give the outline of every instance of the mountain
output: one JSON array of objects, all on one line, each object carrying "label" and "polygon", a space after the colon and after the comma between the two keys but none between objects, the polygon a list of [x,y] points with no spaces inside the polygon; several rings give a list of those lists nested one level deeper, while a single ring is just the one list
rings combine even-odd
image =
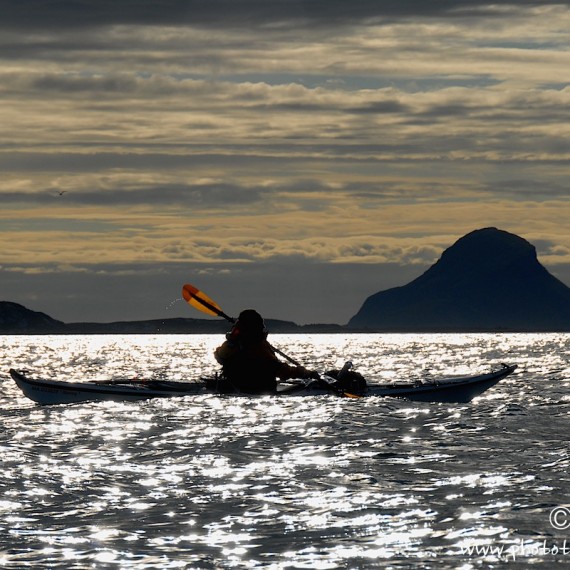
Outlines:
[{"label": "mountain", "polygon": [[[173,318],[171,319],[163,319],[136,321],[122,321],[107,323],[70,323],[64,325],[64,333],[69,334],[225,334],[232,326],[226,321],[222,320],[183,318]],[[265,324],[273,332],[293,333],[299,331],[301,327],[292,322],[267,319]]]},{"label": "mountain", "polygon": [[30,310],[23,306],[13,302],[0,301],[0,333],[13,334],[21,332],[21,333],[38,332],[36,333],[58,332],[63,330],[64,323],[56,320],[43,313]]},{"label": "mountain", "polygon": [[[227,332],[231,325],[223,320],[180,318],[134,321],[126,321],[106,323],[64,323],[54,319],[43,313],[33,311],[21,305],[12,302],[0,301],[0,334],[221,334]],[[298,325],[294,322],[272,319],[265,319],[267,329],[274,333],[324,332],[333,333],[342,330],[341,325]]]},{"label": "mountain", "polygon": [[538,261],[535,247],[519,236],[494,228],[485,228],[468,233],[444,252],[439,260],[421,276],[404,286],[383,291],[370,296],[348,324],[349,328],[398,331],[570,331],[570,289],[547,271]]}]

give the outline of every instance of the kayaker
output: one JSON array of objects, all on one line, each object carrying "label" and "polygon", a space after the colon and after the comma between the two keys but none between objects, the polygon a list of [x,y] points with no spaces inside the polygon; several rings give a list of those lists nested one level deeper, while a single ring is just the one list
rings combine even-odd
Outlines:
[{"label": "kayaker", "polygon": [[225,379],[235,388],[243,392],[251,394],[264,393],[275,393],[277,386],[277,378],[284,380],[292,378],[315,378],[319,376],[316,372],[312,372],[301,366],[291,366],[279,360],[274,351],[266,339],[268,334],[262,317],[258,312],[252,309],[248,309],[241,312],[231,331],[226,334],[226,341],[216,349],[214,355],[218,363],[222,365],[222,372]]}]

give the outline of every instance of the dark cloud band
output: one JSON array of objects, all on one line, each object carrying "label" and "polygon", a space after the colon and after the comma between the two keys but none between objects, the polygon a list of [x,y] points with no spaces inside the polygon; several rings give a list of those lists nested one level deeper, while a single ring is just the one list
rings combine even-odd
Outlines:
[{"label": "dark cloud band", "polygon": [[536,0],[489,1],[485,0],[443,0],[428,2],[424,0],[413,0],[405,2],[398,0],[379,1],[375,0],[357,0],[350,2],[343,0],[184,0],[164,0],[160,2],[135,0],[114,1],[108,0],[72,0],[64,2],[53,0],[3,0],[0,4],[2,10],[1,27],[9,30],[30,28],[43,30],[72,28],[89,28],[114,25],[180,25],[241,28],[249,26],[325,25],[345,25],[363,21],[411,17],[438,17],[496,15],[504,15],[507,7],[515,8],[567,4],[561,0],[548,2]]}]

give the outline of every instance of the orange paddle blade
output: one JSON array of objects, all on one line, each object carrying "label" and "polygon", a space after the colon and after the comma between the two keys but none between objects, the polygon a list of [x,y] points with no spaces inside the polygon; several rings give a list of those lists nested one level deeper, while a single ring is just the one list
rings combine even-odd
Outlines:
[{"label": "orange paddle blade", "polygon": [[204,313],[214,316],[224,316],[222,309],[211,299],[205,294],[192,285],[188,284],[184,284],[182,291],[182,294],[184,298],[191,306]]}]

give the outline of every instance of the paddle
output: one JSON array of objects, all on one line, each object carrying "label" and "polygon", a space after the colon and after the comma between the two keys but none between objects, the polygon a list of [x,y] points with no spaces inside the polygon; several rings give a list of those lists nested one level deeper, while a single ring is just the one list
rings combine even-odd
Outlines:
[{"label": "paddle", "polygon": [[[223,318],[229,322],[235,325],[236,319],[226,314],[217,303],[197,288],[190,284],[184,284],[182,291],[182,295],[189,305],[206,314],[213,316],[218,316]],[[319,377],[319,383],[330,390],[348,397],[357,398],[361,396],[340,390],[340,391],[328,382]],[[271,349],[296,366],[301,366],[297,361],[270,344]],[[353,363],[346,363],[351,365]]]},{"label": "paddle", "polygon": [[[213,316],[218,316],[223,318],[233,324],[235,324],[236,319],[227,315],[216,302],[215,302],[204,293],[192,285],[186,283],[181,291],[184,298],[191,306],[204,313]],[[273,350],[287,360],[296,366],[301,366],[298,362],[275,347],[270,345]]]}]

